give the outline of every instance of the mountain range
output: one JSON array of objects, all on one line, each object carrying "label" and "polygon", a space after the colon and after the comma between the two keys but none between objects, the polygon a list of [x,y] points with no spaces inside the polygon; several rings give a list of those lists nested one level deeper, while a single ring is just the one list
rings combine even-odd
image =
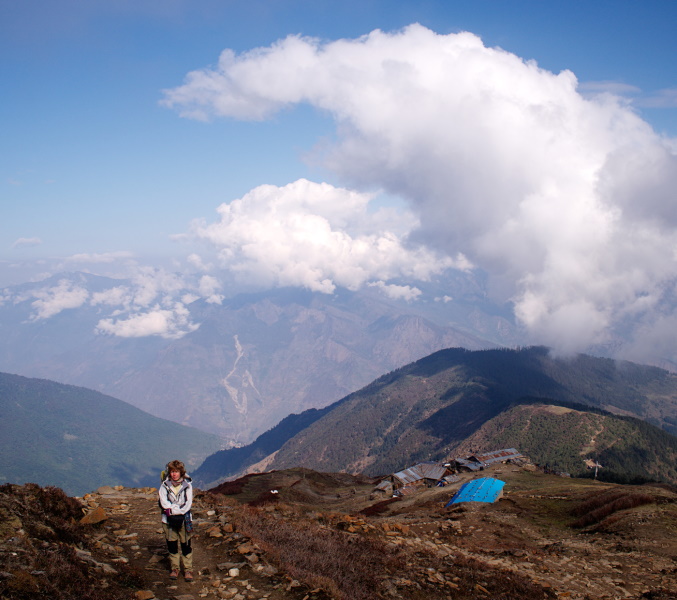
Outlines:
[{"label": "mountain range", "polygon": [[586,475],[586,461],[603,465],[600,477],[618,482],[665,481],[677,483],[677,375],[657,368],[580,355],[571,359],[555,358],[543,347],[514,350],[499,349],[476,351],[455,348],[439,351],[387,374],[329,406],[289,415],[249,445],[227,449],[219,437],[150,415],[122,401],[85,388],[0,373],[0,455],[2,459],[0,481],[58,486],[70,493],[81,494],[105,484],[156,485],[159,471],[168,460],[179,457],[187,463],[196,484],[203,489],[242,473],[304,467],[324,472],[345,472],[377,477],[429,460],[446,461],[455,456],[515,446],[539,464],[576,475]]},{"label": "mountain range", "polygon": [[520,337],[507,308],[488,303],[482,281],[461,273],[443,284],[429,283],[425,295],[436,301],[411,303],[390,299],[372,288],[357,293],[342,289],[331,295],[293,289],[239,295],[216,302],[181,295],[182,318],[191,325],[179,333],[147,335],[131,327],[111,334],[110,323],[137,323],[124,318],[166,319],[178,301],[157,299],[157,306],[148,300],[154,294],[161,295],[153,284],[106,278],[82,273],[66,273],[38,282],[0,289],[0,371],[87,387],[120,399],[158,417],[216,434],[233,446],[248,443],[292,413],[327,406],[386,373],[443,348],[458,346],[475,349],[514,344]]},{"label": "mountain range", "polygon": [[81,495],[105,484],[131,486],[158,485],[161,470],[168,461],[181,457],[190,468],[197,467],[205,457],[221,448],[221,440],[216,436],[155,417],[119,400],[85,388],[4,373],[0,373],[0,458],[0,483],[32,483],[56,486],[70,494]]},{"label": "mountain range", "polygon": [[677,481],[674,465],[677,453],[677,376],[662,369],[582,355],[567,359],[554,357],[543,347],[512,350],[500,349],[473,351],[457,348],[442,350],[380,377],[367,386],[326,408],[292,415],[248,446],[220,451],[206,459],[194,475],[203,485],[228,478],[247,470],[269,470],[301,466],[321,471],[342,471],[372,475],[388,474],[426,460],[445,461],[461,452],[494,450],[496,446],[524,448],[533,460],[578,474],[585,472],[585,457],[610,463],[605,476],[616,473],[617,478],[640,476]]}]

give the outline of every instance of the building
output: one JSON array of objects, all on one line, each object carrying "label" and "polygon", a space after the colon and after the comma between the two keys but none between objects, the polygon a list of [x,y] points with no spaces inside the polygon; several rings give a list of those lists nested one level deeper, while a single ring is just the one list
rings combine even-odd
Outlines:
[{"label": "building", "polygon": [[447,465],[433,462],[423,462],[391,475],[386,479],[383,480],[375,487],[374,492],[386,495],[396,494],[398,495],[410,493],[421,487],[431,487],[438,484],[445,477],[452,474]]},{"label": "building", "polygon": [[460,471],[470,471],[475,472],[483,470],[487,466],[497,463],[515,462],[519,462],[524,459],[523,455],[517,450],[512,448],[483,453],[478,453],[465,457],[461,457],[453,459],[450,464]]}]

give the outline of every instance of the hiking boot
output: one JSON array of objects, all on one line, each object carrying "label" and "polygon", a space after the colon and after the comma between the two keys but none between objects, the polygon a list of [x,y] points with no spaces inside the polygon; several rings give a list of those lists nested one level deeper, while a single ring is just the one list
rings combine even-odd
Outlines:
[{"label": "hiking boot", "polygon": [[191,582],[194,580],[193,572],[189,570],[185,571],[184,577],[186,581]]},{"label": "hiking boot", "polygon": [[169,577],[171,580],[175,580],[178,579],[179,572],[178,569],[172,569],[170,573]]}]

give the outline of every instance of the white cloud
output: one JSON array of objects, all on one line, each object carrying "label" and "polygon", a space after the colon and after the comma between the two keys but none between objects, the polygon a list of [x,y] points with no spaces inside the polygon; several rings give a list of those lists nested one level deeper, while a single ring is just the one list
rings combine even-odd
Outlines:
[{"label": "white cloud", "polygon": [[[417,24],[392,34],[377,31],[358,39],[327,42],[293,36],[240,56],[225,50],[215,68],[190,72],[184,85],[165,92],[165,103],[186,116],[207,120],[214,117],[263,120],[282,108],[305,102],[331,115],[337,123],[337,143],[322,150],[324,164],[357,189],[378,189],[407,200],[420,221],[408,238],[429,248],[406,249],[399,238],[384,231],[353,237],[349,234],[352,214],[364,214],[365,196],[344,190],[327,190],[335,199],[327,203],[302,201],[288,189],[263,186],[221,209],[221,223],[197,226],[195,233],[220,245],[222,261],[232,268],[253,272],[273,282],[300,285],[323,291],[406,275],[412,278],[431,273],[433,251],[464,256],[490,274],[493,289],[514,300],[517,315],[536,341],[572,351],[605,341],[632,318],[639,337],[655,321],[658,308],[672,317],[676,301],[671,283],[677,276],[677,203],[675,199],[677,164],[674,141],[661,138],[631,109],[627,101],[609,92],[588,98],[581,94],[573,72],[551,73],[500,49],[488,48],[472,33],[439,35]],[[673,95],[668,90],[661,102],[671,104]]]},{"label": "white cloud", "polygon": [[89,293],[85,288],[78,286],[67,280],[61,280],[57,286],[34,290],[31,295],[37,299],[31,303],[36,312],[32,317],[34,321],[51,317],[59,313],[63,310],[77,308],[85,304],[89,297]]},{"label": "white cloud", "polygon": [[17,239],[12,245],[12,248],[27,247],[34,246],[42,245],[42,241],[39,237],[25,238],[22,237]]},{"label": "white cloud", "polygon": [[369,284],[371,287],[375,287],[382,290],[389,298],[411,301],[414,300],[420,296],[422,292],[418,288],[406,285],[405,286],[393,284],[387,284],[384,282],[380,281]]},{"label": "white cloud", "polygon": [[188,285],[181,275],[160,269],[149,267],[139,267],[132,277],[132,303],[139,307],[148,307],[155,302],[159,298],[170,299],[181,293]]},{"label": "white cloud", "polygon": [[65,310],[87,306],[94,307],[101,315],[95,329],[96,333],[128,337],[140,337],[148,335],[178,338],[198,328],[192,321],[186,304],[203,297],[209,303],[220,303],[224,299],[220,293],[221,283],[212,276],[206,275],[187,277],[157,268],[135,266],[133,275],[124,281],[116,281],[109,287],[101,289],[106,280],[97,281],[97,291],[87,291],[87,279],[76,273],[59,278],[57,284],[45,283],[25,288],[0,290],[0,305],[11,302],[15,305],[30,303],[31,314],[28,318],[33,322],[53,317]]},{"label": "white cloud", "polygon": [[677,108],[677,88],[669,88],[667,89],[659,90],[652,94],[644,96],[637,101],[637,105],[650,108]]},{"label": "white cloud", "polygon": [[180,338],[187,333],[196,330],[199,326],[191,322],[188,310],[182,303],[177,302],[171,308],[162,308],[158,304],[146,312],[135,313],[125,319],[116,319],[112,318],[102,319],[97,326],[97,333],[114,335],[120,337],[132,337],[159,336],[170,339]]},{"label": "white cloud", "polygon": [[133,297],[131,292],[127,286],[116,286],[100,292],[96,292],[92,294],[90,302],[92,306],[102,305],[115,306],[129,306],[132,302]]},{"label": "white cloud", "polygon": [[221,284],[214,276],[204,275],[199,279],[199,292],[201,296],[205,298],[208,303],[217,304],[221,304],[225,296],[217,293],[221,288]]},{"label": "white cloud", "polygon": [[641,93],[641,89],[636,86],[622,82],[609,80],[603,81],[592,81],[580,82],[577,88],[583,95],[606,94],[610,94],[618,96],[633,96]]},{"label": "white cloud", "polygon": [[84,253],[73,255],[65,259],[68,263],[85,263],[83,264],[92,263],[96,264],[103,263],[112,263],[121,260],[133,258],[133,253],[126,251],[115,251],[117,252],[99,253]]},{"label": "white cloud", "polygon": [[[409,247],[402,238],[388,229],[384,212],[369,213],[368,205],[373,196],[301,179],[283,187],[268,185],[259,186],[241,198],[219,207],[220,220],[214,223],[196,222],[191,230],[196,237],[210,242],[218,249],[221,266],[239,274],[243,280],[260,284],[302,286],[315,291],[332,293],[337,285],[354,290],[373,280],[384,280],[401,276],[423,279],[455,264],[452,260],[420,246]],[[456,264],[466,268],[467,262],[460,258]],[[417,223],[411,216],[410,223]]]},{"label": "white cloud", "polygon": [[613,81],[591,81],[579,84],[578,88],[581,93],[586,96],[593,96],[599,94],[611,94],[617,96],[626,98],[628,102],[635,106],[642,108],[677,108],[677,88],[667,88],[658,90],[651,92],[644,92],[641,88],[621,82]]},{"label": "white cloud", "polygon": [[[189,266],[198,271],[207,272],[213,269],[213,265],[209,263],[205,263],[200,255],[195,253],[191,253],[186,259]],[[187,236],[188,238],[187,234],[183,234]]]}]

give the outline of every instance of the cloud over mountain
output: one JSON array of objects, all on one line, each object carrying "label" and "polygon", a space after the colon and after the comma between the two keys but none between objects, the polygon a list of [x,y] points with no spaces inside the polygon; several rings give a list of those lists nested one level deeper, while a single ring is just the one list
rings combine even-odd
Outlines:
[{"label": "cloud over mountain", "polygon": [[[208,241],[217,249],[220,266],[240,276],[243,280],[269,286],[300,286],[315,291],[330,293],[338,286],[355,290],[366,284],[401,277],[424,280],[448,267],[468,265],[461,256],[457,262],[419,244],[413,247],[404,243],[404,236],[397,233],[403,219],[392,220],[385,209],[371,213],[367,210],[372,194],[363,194],[301,179],[282,187],[262,184],[241,198],[221,205],[218,209],[220,220],[214,223],[199,222],[193,223],[192,234],[197,238]],[[409,221],[416,223],[410,214]]]},{"label": "cloud over mountain", "polygon": [[[413,214],[400,239],[375,230],[363,237],[348,236],[350,214],[365,215],[364,196],[349,190],[312,190],[303,202],[284,203],[288,188],[260,187],[236,202],[220,206],[220,223],[196,226],[194,233],[220,246],[221,259],[234,268],[252,270],[278,284],[294,284],[331,292],[333,285],[358,286],[396,276],[425,277],[434,272],[430,259],[439,252],[449,260],[461,256],[489,273],[495,298],[514,301],[516,314],[535,340],[569,353],[621,334],[639,349],[653,345],[665,346],[674,359],[677,353],[664,325],[675,321],[677,159],[674,141],[663,139],[624,100],[610,93],[582,96],[573,72],[554,74],[499,48],[487,48],[473,33],[439,35],[417,24],[395,33],[374,32],[360,38],[327,42],[294,36],[241,55],[225,49],[215,67],[189,72],[183,85],[165,92],[164,103],[187,117],[208,120],[215,117],[261,120],[295,104],[308,104],[331,115],[336,125],[336,143],[317,149],[325,165],[356,190],[378,189],[407,201]],[[307,200],[333,194],[331,214]],[[319,250],[324,256],[304,257]]]}]

